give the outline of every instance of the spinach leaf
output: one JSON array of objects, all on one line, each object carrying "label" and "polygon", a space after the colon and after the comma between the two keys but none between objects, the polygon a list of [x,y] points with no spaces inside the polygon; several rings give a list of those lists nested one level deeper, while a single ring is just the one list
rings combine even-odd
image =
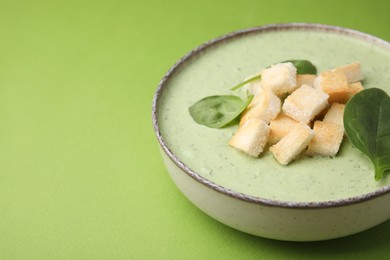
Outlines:
[{"label": "spinach leaf", "polygon": [[252,94],[245,103],[241,98],[233,95],[217,95],[204,98],[189,107],[189,112],[194,121],[199,124],[204,125],[211,128],[220,128],[227,125],[238,117],[249,104],[253,98]]},{"label": "spinach leaf", "polygon": [[346,105],[344,113],[344,124],[347,136],[356,147],[365,154],[367,155],[374,165],[375,169],[375,179],[380,180],[385,173],[390,173],[390,98],[383,90],[375,88],[371,88],[362,91],[353,96]]},{"label": "spinach leaf", "polygon": [[291,62],[297,69],[297,74],[311,74],[315,75],[317,73],[317,69],[316,68],[310,61],[306,60],[288,60],[283,62]]},{"label": "spinach leaf", "polygon": [[236,90],[248,83],[253,81],[261,79],[261,75],[256,75],[238,84],[230,89],[230,90],[234,91],[232,90]]}]

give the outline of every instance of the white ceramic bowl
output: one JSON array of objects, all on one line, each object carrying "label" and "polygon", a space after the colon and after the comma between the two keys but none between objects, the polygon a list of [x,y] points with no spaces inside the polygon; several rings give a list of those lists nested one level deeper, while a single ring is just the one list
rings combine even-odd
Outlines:
[{"label": "white ceramic bowl", "polygon": [[[239,178],[234,180],[230,186],[221,181],[212,178],[203,172],[196,171],[191,162],[204,160],[207,167],[207,157],[213,153],[212,148],[198,155],[186,157],[175,153],[181,149],[180,137],[171,139],[167,143],[165,134],[170,131],[162,131],[162,119],[171,115],[166,111],[185,109],[185,107],[164,107],[161,103],[162,96],[185,69],[200,61],[210,53],[233,41],[241,41],[247,38],[280,32],[304,32],[309,38],[311,33],[318,32],[327,34],[331,36],[349,38],[361,45],[368,51],[364,55],[369,55],[373,51],[370,46],[378,48],[385,53],[390,53],[390,44],[373,36],[352,30],[338,27],[314,24],[291,23],[262,26],[239,31],[228,34],[208,42],[193,50],[177,62],[167,73],[161,81],[154,97],[152,114],[154,129],[160,146],[163,159],[171,177],[183,194],[196,206],[215,219],[235,229],[255,235],[273,239],[295,241],[310,241],[330,239],[357,233],[384,222],[390,218],[390,184],[389,177],[384,184],[372,184],[375,188],[361,192],[356,188],[361,186],[346,185],[345,190],[351,189],[351,195],[337,197],[337,194],[319,200],[296,198],[290,200],[288,196],[295,194],[293,190],[279,198],[270,196],[264,197],[248,192],[243,189],[235,189],[235,183],[241,182]],[[358,163],[355,169],[351,166],[350,170],[343,170],[342,176],[353,174],[359,166],[361,172],[373,179],[372,167],[366,166],[367,162],[362,155],[362,165]],[[181,120],[177,121],[177,132],[186,131],[187,124],[193,124],[191,128],[202,127],[186,119],[184,125],[180,125]],[[338,179],[324,182],[324,190],[332,190],[332,186],[337,186]],[[214,67],[227,66],[226,71],[235,68],[228,59]],[[321,169],[321,160],[317,160],[314,172],[326,171],[320,174],[327,174],[326,170]],[[243,77],[249,69],[244,67],[243,72],[236,72]],[[333,67],[332,58],[328,54],[329,66]],[[269,184],[262,181],[259,185],[264,188]],[[273,56],[272,52],[264,53],[264,57]],[[310,191],[307,196],[313,196],[316,191]],[[279,43],[275,46],[290,46],[287,44]],[[273,173],[269,172],[266,178],[272,178]],[[191,95],[191,88],[183,91]],[[305,198],[305,191],[297,191]],[[315,185],[316,180],[314,176],[310,181]],[[386,66],[390,66],[390,54],[387,62]],[[368,85],[376,83],[372,80],[368,80]],[[259,175],[263,166],[259,162]],[[356,57],[365,57],[359,52]],[[285,57],[285,59],[298,58],[302,57]],[[220,130],[206,130],[214,133]],[[214,92],[210,90],[204,97]],[[358,182],[351,177],[346,178],[351,178],[351,182]],[[191,152],[190,148],[186,149],[187,154]],[[215,169],[209,171],[219,171],[214,164]],[[175,144],[172,148],[172,142],[180,142]],[[329,45],[330,40],[323,43]],[[337,53],[337,43],[334,47]],[[235,57],[236,62],[241,57]],[[307,160],[300,167],[304,167]],[[283,168],[284,172],[290,168]],[[192,101],[199,98],[195,96]],[[335,53],[334,59],[338,60]],[[254,47],[248,46],[248,50]],[[233,75],[235,81],[238,78]],[[175,120],[171,124],[176,125]],[[334,162],[340,159],[336,157]],[[310,50],[311,46],[305,47]],[[208,81],[204,78],[203,83]],[[311,163],[310,168],[315,164]]]}]

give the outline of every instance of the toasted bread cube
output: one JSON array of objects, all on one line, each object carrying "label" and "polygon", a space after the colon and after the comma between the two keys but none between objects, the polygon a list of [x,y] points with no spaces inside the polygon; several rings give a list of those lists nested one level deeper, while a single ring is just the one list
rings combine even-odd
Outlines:
[{"label": "toasted bread cube", "polygon": [[315,88],[321,89],[329,95],[329,103],[337,102],[340,103],[346,103],[349,99],[351,95],[352,91],[348,84],[347,78],[344,73],[339,70],[334,70],[330,71],[322,72],[315,80],[314,84]]},{"label": "toasted bread cube", "polygon": [[323,121],[324,122],[336,124],[341,126],[344,127],[343,120],[344,111],[345,107],[345,104],[335,103],[333,103],[328,111],[325,115]]},{"label": "toasted bread cube", "polygon": [[278,142],[292,130],[298,123],[297,121],[289,117],[282,113],[280,113],[275,119],[270,122],[270,134],[269,136],[268,143],[273,144],[277,143]]},{"label": "toasted bread cube", "polygon": [[328,103],[328,97],[330,96],[319,89],[316,89],[308,85],[303,85],[286,98],[282,107],[284,113],[297,121],[307,124],[318,114],[326,107]]},{"label": "toasted bread cube", "polygon": [[308,125],[310,125],[312,127],[313,125],[315,120],[322,120],[328,111],[331,105],[332,104],[327,103],[329,104],[319,113],[314,117]]},{"label": "toasted bread cube", "polygon": [[301,122],[300,122],[284,137],[280,141],[274,145],[270,147],[270,151],[271,151],[278,162],[283,165],[286,165],[298,157],[301,152],[307,147],[314,135],[313,130],[307,125]]},{"label": "toasted bread cube", "polygon": [[308,74],[298,74],[296,77],[296,82],[297,88],[305,84],[313,87],[314,85],[314,81],[316,77],[316,75]]},{"label": "toasted bread cube", "polygon": [[364,88],[361,82],[356,82],[349,85],[350,89],[351,87],[352,92],[350,93],[350,97],[348,98],[350,98],[357,93],[363,90],[364,90]]},{"label": "toasted bread cube", "polygon": [[265,69],[261,73],[262,84],[264,88],[268,88],[272,90],[276,95],[280,97],[285,94],[290,93],[296,89],[296,74],[297,68],[290,62],[285,63],[279,63]]},{"label": "toasted bread cube", "polygon": [[363,90],[364,90],[364,88],[361,82],[360,81],[358,82],[352,83],[349,85],[352,90],[355,94]]},{"label": "toasted bread cube", "polygon": [[265,145],[266,145],[270,130],[269,126],[263,121],[259,119],[253,119],[245,123],[246,124],[239,128],[229,142],[229,145],[239,150],[244,152],[249,155],[254,157],[258,157],[260,153],[264,150]]},{"label": "toasted bread cube", "polygon": [[323,156],[335,156],[339,150],[344,134],[344,128],[339,125],[327,122],[315,121],[313,130],[315,134],[310,143],[306,152],[307,155],[314,156],[318,155]]},{"label": "toasted bread cube", "polygon": [[241,116],[240,123],[240,127],[245,124],[248,120],[255,119],[259,119],[263,120],[267,124],[278,115],[281,109],[281,102],[280,98],[275,95],[271,90],[267,89],[262,89],[254,98],[248,106],[244,111]]},{"label": "toasted bread cube", "polygon": [[360,81],[362,81],[364,78],[363,73],[362,75],[361,67],[360,63],[356,62],[342,66],[337,67],[332,70],[335,71],[339,71],[343,73],[346,76],[348,84],[349,83],[354,83]]}]

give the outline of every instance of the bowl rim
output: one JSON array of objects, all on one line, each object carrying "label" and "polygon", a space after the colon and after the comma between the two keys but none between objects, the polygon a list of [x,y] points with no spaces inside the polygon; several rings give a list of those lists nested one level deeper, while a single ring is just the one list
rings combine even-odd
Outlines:
[{"label": "bowl rim", "polygon": [[309,209],[316,209],[345,206],[374,199],[386,194],[390,193],[390,185],[386,185],[374,191],[360,195],[342,199],[311,202],[290,201],[286,201],[263,198],[242,193],[222,186],[211,181],[192,170],[173,153],[165,142],[160,131],[157,115],[159,98],[173,75],[193,57],[208,49],[231,39],[248,35],[267,32],[297,30],[319,31],[338,34],[360,39],[374,44],[390,50],[390,43],[375,36],[352,29],[331,25],[312,23],[278,23],[276,24],[270,24],[243,29],[231,32],[208,41],[191,50],[174,64],[166,73],[160,81],[153,98],[152,107],[152,120],[154,131],[161,148],[173,163],[181,169],[186,174],[201,184],[224,195],[247,202],[265,206],[286,208]]}]

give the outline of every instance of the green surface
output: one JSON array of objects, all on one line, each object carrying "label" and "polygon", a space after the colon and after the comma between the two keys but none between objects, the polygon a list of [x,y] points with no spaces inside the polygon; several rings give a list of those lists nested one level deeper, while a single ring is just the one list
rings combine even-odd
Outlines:
[{"label": "green surface", "polygon": [[159,80],[175,61],[196,46],[210,39],[234,30],[271,23],[288,22],[310,22],[331,24],[357,29],[390,40],[389,1],[245,1],[139,1],[3,1],[0,6],[0,259],[245,259],[310,259],[314,258],[353,259],[382,258],[390,253],[390,221],[355,236],[330,241],[310,243],[295,243],[275,241],[255,237],[231,229],[209,218],[184,198],[169,178],[160,157],[151,122],[151,101]]}]

